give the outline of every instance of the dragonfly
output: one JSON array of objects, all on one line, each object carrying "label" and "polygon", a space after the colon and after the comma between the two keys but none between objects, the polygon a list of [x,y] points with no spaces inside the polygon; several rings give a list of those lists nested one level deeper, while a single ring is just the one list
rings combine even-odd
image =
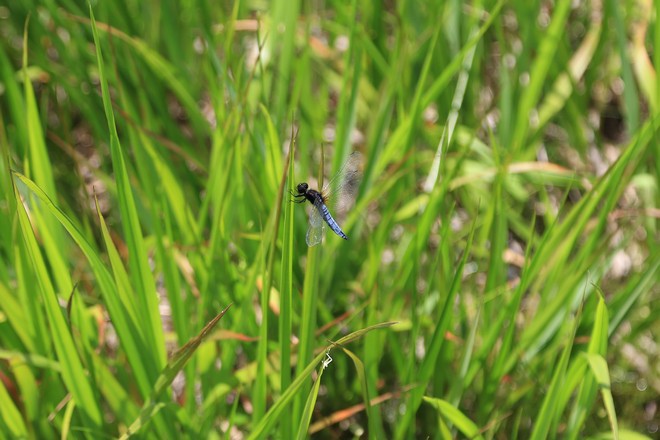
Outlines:
[{"label": "dragonfly", "polygon": [[299,183],[296,188],[297,193],[292,193],[295,203],[303,203],[308,200],[313,206],[309,215],[309,226],[306,236],[306,244],[311,247],[317,245],[322,241],[326,223],[337,236],[347,240],[347,236],[332,215],[327,205],[331,197],[335,201],[337,207],[349,204],[357,191],[359,183],[359,167],[361,160],[361,156],[357,151],[350,155],[337,174],[325,185],[323,191],[312,190],[306,182]]}]

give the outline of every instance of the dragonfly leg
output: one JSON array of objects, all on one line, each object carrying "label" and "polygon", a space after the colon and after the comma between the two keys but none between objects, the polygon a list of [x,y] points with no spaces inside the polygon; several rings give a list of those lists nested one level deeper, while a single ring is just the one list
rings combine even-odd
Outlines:
[{"label": "dragonfly leg", "polygon": [[293,190],[289,190],[290,195],[294,198],[291,198],[290,200],[291,202],[298,203],[303,203],[306,201],[305,196],[304,194],[297,194],[292,191]]}]

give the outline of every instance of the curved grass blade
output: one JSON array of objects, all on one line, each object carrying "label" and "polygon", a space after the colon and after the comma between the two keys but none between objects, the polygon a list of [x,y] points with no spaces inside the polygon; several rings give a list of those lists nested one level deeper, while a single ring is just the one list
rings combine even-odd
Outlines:
[{"label": "curved grass blade", "polygon": [[125,240],[131,256],[129,263],[131,270],[131,275],[139,306],[137,310],[144,327],[145,346],[142,355],[144,362],[152,380],[157,376],[157,371],[163,368],[166,359],[164,338],[154,282],[150,271],[140,224],[126,165],[116,126],[100,42],[91,5],[89,9],[96,52],[103,104],[110,138],[110,148],[116,183]]},{"label": "curved grass blade", "polygon": [[565,30],[565,24],[571,8],[571,0],[559,0],[554,8],[551,22],[546,33],[540,43],[538,55],[531,68],[530,75],[530,83],[524,91],[520,103],[515,124],[511,148],[511,151],[515,152],[522,148],[525,140],[529,132],[530,120],[530,114],[536,106],[542,93],[550,67],[555,60],[555,55],[561,40],[561,35]]},{"label": "curved grass blade", "polygon": [[[280,283],[281,297],[280,317],[278,321],[279,325],[280,365],[280,390],[286,390],[292,381],[290,364],[291,350],[292,317],[294,313],[293,306],[293,296],[294,292],[293,281],[294,251],[293,245],[294,227],[294,204],[287,201],[284,210]],[[287,185],[292,192],[294,187],[295,132],[292,125],[291,138],[291,153],[289,157]],[[288,417],[283,417],[280,427],[281,438],[292,438],[292,419]],[[269,132],[271,124],[268,118],[269,124]]]},{"label": "curved grass blade", "polygon": [[[307,401],[303,409],[303,412],[300,421],[297,437],[298,440],[302,440],[307,438],[313,410],[317,399],[322,377],[327,365],[324,361],[313,386],[309,393]],[[328,351],[326,354],[329,357]]]},{"label": "curved grass blade", "polygon": [[359,358],[359,357],[343,346],[339,346],[340,349],[350,357],[354,364],[362,390],[363,399],[368,420],[369,432],[373,434],[376,437],[380,437],[384,434],[382,427],[378,425],[373,413],[372,404],[369,391],[369,382],[367,379],[364,363]]},{"label": "curved grass blade", "polygon": [[18,221],[22,237],[22,244],[33,267],[37,283],[50,328],[50,335],[62,368],[61,375],[63,381],[84,414],[90,427],[100,430],[103,424],[103,417],[93,390],[86,374],[81,360],[78,355],[73,337],[57,300],[57,296],[53,286],[31,225],[17,188],[14,186],[15,199],[18,207]]},{"label": "curved grass blade", "polygon": [[[255,439],[266,438],[272,427],[279,419],[281,414],[297,395],[296,393],[300,390],[316,367],[323,359],[326,355],[325,350],[316,356],[298,375],[291,385],[274,404],[253,430],[247,438],[251,440]],[[362,337],[365,334],[371,331],[392,326],[394,322],[381,323],[356,331],[340,339],[326,348],[330,348],[334,345],[343,345]]]},{"label": "curved grass blade", "polygon": [[477,425],[458,409],[450,403],[442,399],[435,398],[424,396],[423,400],[431,405],[439,412],[441,416],[445,418],[453,425],[466,437],[472,439],[477,439],[484,440]]},{"label": "curved grass blade", "polygon": [[619,436],[618,424],[611,390],[611,386],[608,366],[604,357],[598,354],[588,353],[586,355],[591,371],[595,378],[601,393],[612,431],[613,439],[618,440]]},{"label": "curved grass blade", "polygon": [[28,431],[21,414],[6,389],[3,383],[0,380],[0,406],[2,410],[0,413],[0,417],[6,430],[2,429],[1,432],[10,434],[12,438],[28,438]]},{"label": "curved grass blade", "polygon": [[17,172],[12,173],[28,187],[59,221],[64,227],[79,247],[88,260],[104,299],[110,315],[124,347],[139,385],[144,385],[145,389],[149,386],[146,370],[140,356],[142,343],[140,327],[134,325],[129,316],[124,310],[124,306],[127,302],[122,302],[117,291],[117,287],[113,281],[111,276],[98,254],[83,235],[64,212],[60,210],[36,184],[25,176]]},{"label": "curved grass blade", "polygon": [[567,368],[570,356],[574,343],[582,310],[581,305],[577,315],[574,319],[573,328],[558,361],[554,367],[554,373],[539,412],[536,418],[533,430],[530,437],[533,440],[540,440],[548,437],[551,427],[555,424],[559,414],[564,410],[559,404],[561,402],[560,397],[565,385]]},{"label": "curved grass blade", "polygon": [[144,404],[137,419],[130,425],[128,429],[120,438],[125,439],[136,433],[158,413],[166,404],[158,401],[161,395],[170,385],[176,376],[183,368],[193,354],[214,328],[231,306],[230,304],[208,323],[197,336],[193,338],[180,349],[173,356],[159,376],[150,395]]},{"label": "curved grass blade", "polygon": [[408,407],[405,415],[404,415],[396,428],[396,438],[403,438],[406,434],[413,421],[415,415],[422,400],[424,388],[431,379],[434,372],[437,366],[437,361],[444,343],[445,332],[449,326],[455,299],[462,282],[464,268],[471,250],[473,240],[476,228],[476,220],[472,226],[461,260],[456,270],[440,315],[427,349],[427,354],[424,358],[420,367],[417,373],[418,377],[418,381],[422,386],[411,391],[408,401]]}]

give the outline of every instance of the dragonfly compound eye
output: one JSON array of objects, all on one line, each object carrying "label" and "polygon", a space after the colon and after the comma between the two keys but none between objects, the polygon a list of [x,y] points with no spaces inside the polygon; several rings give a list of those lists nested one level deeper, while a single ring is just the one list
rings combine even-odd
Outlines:
[{"label": "dragonfly compound eye", "polygon": [[297,189],[298,193],[303,194],[307,192],[308,188],[308,184],[303,182],[297,185]]}]

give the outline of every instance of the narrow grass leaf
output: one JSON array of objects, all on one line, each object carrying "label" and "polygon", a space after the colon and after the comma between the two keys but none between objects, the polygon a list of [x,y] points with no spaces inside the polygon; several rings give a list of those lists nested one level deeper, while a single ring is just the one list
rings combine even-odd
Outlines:
[{"label": "narrow grass leaf", "polygon": [[619,58],[621,65],[621,77],[624,83],[623,92],[626,126],[627,130],[634,132],[638,130],[639,126],[639,106],[640,104],[633,72],[630,60],[630,46],[627,28],[621,3],[615,0],[606,0],[606,5],[607,17],[613,21]]},{"label": "narrow grass leaf", "polygon": [[48,318],[49,330],[58,358],[62,366],[61,377],[75,400],[80,403],[81,412],[86,415],[88,424],[95,429],[100,430],[103,423],[101,412],[92,387],[86,376],[84,368],[76,350],[75,344],[59,304],[44,261],[39,248],[31,225],[17,189],[15,187],[15,196],[18,207],[18,220],[22,236],[23,243],[35,272],[39,292]]},{"label": "narrow grass leaf", "polygon": [[150,387],[150,380],[141,356],[142,352],[142,343],[140,327],[136,328],[131,324],[130,318],[125,311],[122,301],[117,292],[117,288],[110,274],[96,251],[64,212],[52,203],[46,194],[33,182],[22,174],[14,172],[14,175],[24,183],[50,211],[64,227],[79,247],[89,262],[99,287],[101,291],[110,316],[123,347],[127,354],[134,374],[142,392],[146,392]]},{"label": "narrow grass leaf", "polygon": [[125,240],[131,256],[129,260],[137,300],[139,304],[138,311],[145,330],[144,337],[146,342],[142,356],[151,376],[155,379],[155,372],[164,366],[166,356],[162,327],[155,288],[149,267],[143,240],[139,219],[125,162],[124,156],[117,132],[105,67],[101,50],[101,46],[92,9],[90,4],[90,16],[95,45],[103,103],[110,137],[110,148],[116,181]]},{"label": "narrow grass leaf", "polygon": [[538,102],[543,90],[550,67],[556,60],[555,56],[565,30],[565,26],[571,6],[571,0],[558,0],[554,7],[551,21],[541,40],[536,58],[533,63],[529,75],[529,83],[523,93],[517,112],[511,148],[513,155],[520,149],[529,150],[524,144],[528,134],[530,123],[530,116]]},{"label": "narrow grass leaf", "polygon": [[424,396],[423,400],[433,406],[439,413],[439,414],[453,425],[466,437],[472,439],[477,439],[484,440],[480,430],[477,425],[473,422],[462,412],[450,403],[442,399],[435,398]]},{"label": "narrow grass leaf", "polygon": [[301,418],[296,439],[301,440],[308,438],[308,432],[312,415],[317,399],[323,373],[327,367],[323,363],[314,384],[308,395],[307,400],[303,408],[302,416]]},{"label": "narrow grass leaf", "polygon": [[586,354],[589,365],[599,387],[608,417],[612,431],[613,439],[618,440],[619,438],[619,432],[617,418],[611,388],[609,370],[605,358],[597,354],[590,353]]},{"label": "narrow grass leaf", "polygon": [[[279,331],[279,341],[281,357],[280,372],[280,390],[286,390],[291,382],[291,368],[290,364],[291,348],[293,305],[293,295],[294,291],[293,280],[294,250],[293,246],[294,224],[294,204],[285,198],[285,202],[283,229],[280,286],[281,299],[280,304]],[[294,191],[294,167],[295,145],[295,134],[292,127],[287,184],[289,191]],[[291,428],[293,420],[284,416],[281,423],[281,430],[282,438],[291,438],[292,434]],[[320,374],[318,379],[320,383]]]},{"label": "narrow grass leaf", "polygon": [[[289,162],[290,158],[287,156],[284,167],[275,204],[272,208],[270,219],[269,218],[270,231],[265,238],[269,238],[268,257],[267,265],[265,268],[265,278],[263,287],[261,293],[261,299],[262,321],[260,325],[260,334],[258,346],[257,370],[257,375],[255,387],[257,390],[255,399],[253,416],[254,420],[260,420],[265,412],[266,404],[266,380],[265,367],[267,358],[268,336],[268,316],[271,288],[273,281],[273,274],[275,258],[277,251],[277,241],[278,237],[284,191],[287,186],[287,177],[290,164]],[[290,148],[288,155],[293,153]]]},{"label": "narrow grass leaf", "polygon": [[[38,420],[41,397],[39,390],[39,383],[33,371],[32,366],[24,357],[15,353],[9,357],[7,363],[12,376],[15,378],[16,385],[20,391],[21,399],[23,410],[27,423],[31,424]],[[52,372],[61,374],[61,369],[58,363],[51,361],[46,365],[55,365],[58,367]]]},{"label": "narrow grass leaf", "polygon": [[[588,413],[594,404],[597,388],[602,386],[602,383],[594,373],[593,376],[584,375],[588,363],[581,360],[586,357],[582,357],[574,361],[567,377],[577,379],[578,376],[582,382],[576,401],[568,422],[567,433],[567,438],[579,438],[580,430]],[[607,308],[602,295],[598,295],[598,304],[596,310],[595,318],[587,352],[584,356],[597,356],[601,358],[607,354],[608,330],[608,317]],[[573,394],[573,387],[567,386],[565,389],[565,394],[564,401],[567,401]],[[609,390],[609,375],[607,379]],[[578,368],[573,369],[574,365]]]},{"label": "narrow grass leaf", "polygon": [[0,417],[7,433],[13,438],[28,438],[28,431],[23,418],[20,412],[16,406],[13,400],[7,392],[4,384],[0,381],[0,406],[2,410],[0,413]]},{"label": "narrow grass leaf", "polygon": [[[49,195],[53,201],[57,200],[52,168],[45,141],[43,129],[32,83],[27,71],[28,49],[28,19],[25,24],[23,39],[23,80],[25,100],[25,109],[29,142],[26,160],[26,172],[30,174],[38,185]],[[70,292],[72,288],[72,284],[63,253],[67,250],[62,235],[62,230],[53,217],[41,209],[38,204],[33,207],[31,214],[35,219],[34,224],[39,226],[40,239],[46,254],[49,265],[52,269],[53,279],[58,290],[63,294]]]},{"label": "narrow grass leaf", "polygon": [[378,426],[375,418],[370,396],[369,382],[367,379],[364,363],[353,353],[349,350],[342,346],[338,347],[351,358],[355,367],[361,387],[363,400],[368,419],[369,432],[374,434],[379,433],[383,433],[382,426]]},{"label": "narrow grass leaf", "polygon": [[419,387],[411,391],[408,401],[408,407],[406,412],[400,421],[396,429],[395,438],[403,438],[414,418],[414,416],[421,403],[425,386],[431,379],[438,366],[437,360],[442,348],[444,342],[445,334],[449,326],[456,296],[457,295],[463,279],[465,265],[470,254],[473,239],[476,228],[476,223],[474,221],[460,261],[457,267],[443,303],[442,308],[426,351],[426,355],[422,361],[416,376],[416,381],[419,385]]},{"label": "narrow grass leaf", "polygon": [[550,91],[545,97],[538,110],[539,122],[538,126],[543,127],[548,123],[550,119],[562,109],[574,91],[574,85],[580,81],[588,68],[600,41],[602,26],[602,13],[596,13],[595,10],[592,14],[593,20],[589,23],[590,27],[582,42],[569,61],[568,71],[560,75],[555,81]]},{"label": "narrow grass leaf", "polygon": [[[266,438],[272,427],[279,419],[282,412],[293,400],[297,396],[299,391],[307,381],[310,375],[316,367],[326,356],[326,352],[322,351],[299,372],[289,388],[283,392],[279,399],[276,401],[266,414],[253,429],[247,438],[251,440],[255,439]],[[341,338],[334,343],[326,348],[326,350],[331,348],[335,345],[345,345],[360,338],[370,331],[386,328],[392,326],[394,322],[384,322],[351,333]]]},{"label": "narrow grass leaf", "polygon": [[534,426],[530,438],[532,440],[539,440],[547,438],[550,432],[550,428],[554,424],[556,419],[563,409],[558,406],[559,397],[564,387],[566,371],[574,341],[578,325],[578,318],[575,318],[572,330],[559,359],[554,367],[554,372],[540,410],[535,419]]},{"label": "narrow grass leaf", "polygon": [[176,376],[183,368],[190,358],[196,351],[200,345],[212,331],[220,320],[232,305],[229,305],[223,310],[206,325],[198,335],[189,341],[175,353],[164,369],[158,377],[150,395],[144,404],[137,419],[131,424],[127,430],[120,438],[125,439],[136,433],[158,413],[166,405],[159,401],[160,397],[165,390],[169,387]]}]

